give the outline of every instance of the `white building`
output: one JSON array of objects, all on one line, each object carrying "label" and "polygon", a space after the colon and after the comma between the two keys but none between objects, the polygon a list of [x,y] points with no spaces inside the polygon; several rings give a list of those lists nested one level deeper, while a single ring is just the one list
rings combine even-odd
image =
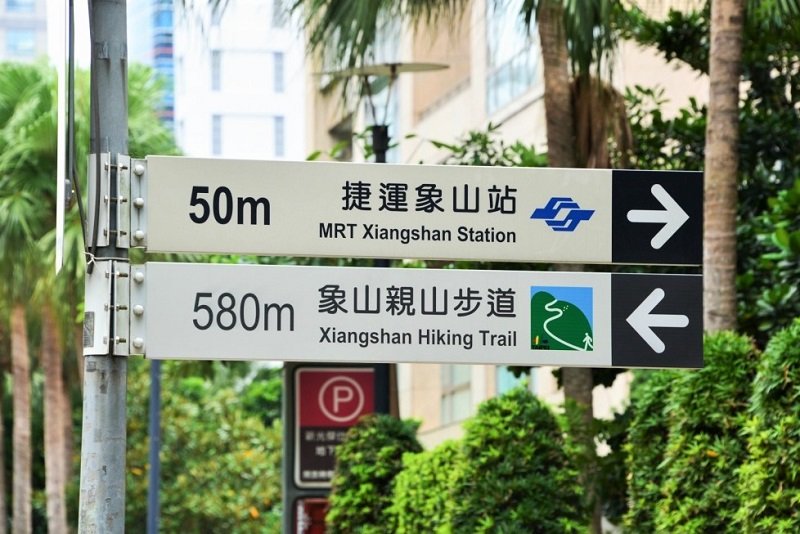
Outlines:
[{"label": "white building", "polygon": [[0,5],[0,60],[9,61],[31,61],[47,53],[47,39],[46,4],[44,0],[4,0]]},{"label": "white building", "polygon": [[306,72],[304,68],[305,53],[301,34],[291,23],[281,0],[230,0],[222,13],[199,12],[201,4],[196,2],[192,12],[176,11],[174,22],[175,132],[179,147],[189,156],[265,159],[283,159],[302,160],[307,156],[305,141],[305,94]]}]

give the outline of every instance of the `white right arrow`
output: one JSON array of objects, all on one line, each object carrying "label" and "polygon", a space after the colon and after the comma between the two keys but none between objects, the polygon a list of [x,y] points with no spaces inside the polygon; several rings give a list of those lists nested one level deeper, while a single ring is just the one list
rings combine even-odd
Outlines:
[{"label": "white right arrow", "polygon": [[653,309],[662,301],[665,296],[664,290],[660,288],[655,288],[648,296],[630,315],[626,320],[631,326],[648,344],[657,353],[663,353],[665,349],[665,345],[661,339],[653,332],[652,328],[657,327],[686,327],[689,323],[689,319],[686,315],[672,314],[652,314]]},{"label": "white right arrow", "polygon": [[636,223],[664,223],[664,225],[655,235],[651,241],[651,246],[655,249],[660,249],[677,231],[690,217],[681,207],[667,192],[660,184],[654,184],[651,189],[651,193],[662,205],[666,209],[662,210],[632,210],[628,211],[627,216],[628,221]]}]

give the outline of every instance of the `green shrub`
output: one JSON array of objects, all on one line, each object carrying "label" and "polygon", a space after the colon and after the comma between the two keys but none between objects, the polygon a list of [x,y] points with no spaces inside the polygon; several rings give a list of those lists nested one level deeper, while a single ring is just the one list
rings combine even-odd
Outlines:
[{"label": "green shrub", "polygon": [[629,474],[628,483],[628,500],[629,508],[624,518],[625,531],[631,533],[650,533],[654,531],[654,521],[655,509],[660,497],[660,489],[663,473],[659,467],[664,457],[667,443],[669,427],[668,423],[667,400],[674,383],[680,376],[680,372],[669,370],[640,370],[635,372],[635,376],[631,386],[630,405],[628,410],[632,412],[632,418],[625,447],[625,463]]},{"label": "green shrub", "polygon": [[704,347],[705,367],[697,371],[686,371],[674,385],[667,406],[670,417],[669,436],[663,464],[665,471],[661,487],[662,497],[656,508],[656,532],[730,532],[738,530],[732,523],[740,502],[736,486],[738,480],[737,469],[745,460],[746,450],[744,441],[740,435],[746,419],[752,381],[755,374],[758,353],[750,339],[728,332],[721,332],[706,337]]},{"label": "green shrub", "polygon": [[464,451],[465,462],[454,487],[453,532],[516,532],[539,533],[581,531],[589,522],[588,517],[581,508],[581,489],[577,482],[577,474],[565,453],[562,433],[551,411],[528,391],[518,387],[502,397],[490,399],[481,405],[476,416],[465,424]]},{"label": "green shrub", "polygon": [[407,454],[403,459],[403,470],[396,476],[391,511],[394,516],[394,523],[397,534],[414,534],[422,532],[445,534],[453,532],[450,524],[453,505],[452,490],[459,473],[463,460],[460,443],[453,441],[446,441],[433,450],[414,454]]},{"label": "green shrub", "polygon": [[333,477],[329,511],[326,517],[328,530],[331,534],[392,532],[392,517],[387,510],[391,504],[393,480],[402,467],[402,460],[404,453],[421,451],[421,447],[415,436],[419,423],[415,421],[402,421],[387,415],[377,414],[364,417],[347,432],[344,442],[337,447],[335,472]]},{"label": "green shrub", "polygon": [[757,376],[754,381],[749,418],[746,428],[749,455],[747,462],[741,467],[739,481],[741,504],[737,517],[744,532],[800,533],[800,319],[796,319],[791,326],[775,335],[770,341],[759,364]]}]

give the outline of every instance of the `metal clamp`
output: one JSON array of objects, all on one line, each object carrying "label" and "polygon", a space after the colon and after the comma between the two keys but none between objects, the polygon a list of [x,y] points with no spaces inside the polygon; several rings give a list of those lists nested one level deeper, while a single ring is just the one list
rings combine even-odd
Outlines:
[{"label": "metal clamp", "polygon": [[84,355],[104,355],[111,354],[128,356],[128,350],[130,322],[129,318],[130,308],[130,266],[126,261],[106,260],[97,260],[96,267],[92,272],[86,274],[86,291],[84,331],[83,335]]},{"label": "metal clamp", "polygon": [[130,233],[131,211],[130,203],[131,177],[131,170],[130,168],[131,160],[130,156],[118,154],[117,159],[116,186],[117,196],[111,199],[116,205],[116,223],[117,233],[116,246],[119,248],[130,248]]},{"label": "metal clamp", "polygon": [[[109,188],[110,182],[107,175],[110,171],[110,167],[111,153],[103,153],[99,155],[100,159],[100,171],[102,175],[99,181],[99,188],[89,187],[88,209],[87,214],[88,218],[87,239],[89,243],[94,243],[94,231],[95,205],[97,204],[94,194],[99,195],[99,205],[98,234],[96,242],[98,247],[108,246],[109,244],[111,201],[110,197]],[[97,154],[89,154],[87,164],[89,183],[96,183],[97,178],[96,173],[97,167],[96,160]]]}]

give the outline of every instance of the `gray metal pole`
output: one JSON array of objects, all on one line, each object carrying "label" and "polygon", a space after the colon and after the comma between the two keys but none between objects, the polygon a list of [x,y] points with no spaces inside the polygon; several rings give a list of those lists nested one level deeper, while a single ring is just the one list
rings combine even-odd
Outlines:
[{"label": "gray metal pole", "polygon": [[[79,533],[123,533],[125,525],[126,386],[127,362],[125,357],[113,356],[113,344],[108,354],[85,356],[83,419],[82,431]],[[92,42],[91,74],[93,83],[92,105],[91,152],[110,152],[112,156],[111,177],[116,173],[116,155],[128,153],[127,122],[127,63],[126,0],[89,0],[90,31]],[[116,247],[116,205],[112,203],[110,245],[94,250],[98,270],[113,258],[119,261],[127,261],[128,249]],[[112,178],[109,190],[112,198],[118,195]],[[89,183],[90,199],[95,188],[96,183]]]}]

